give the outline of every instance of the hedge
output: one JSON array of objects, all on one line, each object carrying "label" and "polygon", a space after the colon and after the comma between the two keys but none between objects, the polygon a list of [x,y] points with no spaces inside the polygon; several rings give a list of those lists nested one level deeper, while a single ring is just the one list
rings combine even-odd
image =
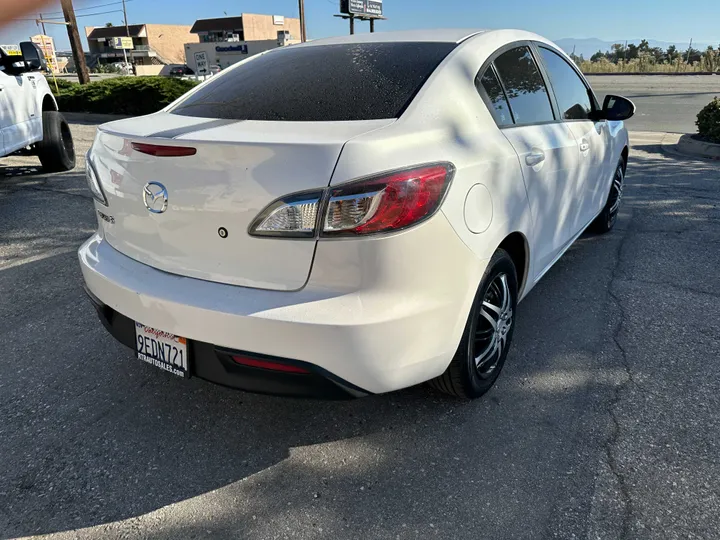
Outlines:
[{"label": "hedge", "polygon": [[711,142],[720,143],[720,98],[716,97],[698,113],[696,124],[698,128],[699,135],[703,138]]},{"label": "hedge", "polygon": [[197,81],[155,76],[145,77],[117,77],[94,82],[84,85],[63,81],[57,94],[54,83],[50,83],[51,89],[55,92],[59,108],[64,112],[80,112],[129,115],[142,115],[156,112],[175,100],[198,84]]}]

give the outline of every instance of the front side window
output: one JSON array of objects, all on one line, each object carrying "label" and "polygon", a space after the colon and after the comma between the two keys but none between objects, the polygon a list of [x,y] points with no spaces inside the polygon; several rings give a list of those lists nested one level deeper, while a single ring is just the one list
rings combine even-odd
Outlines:
[{"label": "front side window", "polygon": [[170,111],[174,114],[199,117],[241,120],[289,121],[341,121],[397,118],[443,59],[456,47],[455,43],[433,42],[380,42],[282,47],[252,59],[215,78]]},{"label": "front side window", "polygon": [[572,67],[558,54],[544,47],[539,47],[540,54],[547,70],[552,87],[554,91],[562,118],[566,120],[575,120],[588,119],[592,109],[590,95],[587,87]]},{"label": "front side window", "polygon": [[498,56],[494,64],[508,99],[511,110],[516,124],[532,124],[553,121],[554,117],[548,93],[538,67],[528,46],[521,46],[509,50]]},{"label": "front side window", "polygon": [[490,65],[483,74],[476,77],[475,83],[476,87],[480,93],[485,95],[490,111],[498,126],[502,126],[513,125],[513,120],[510,111],[507,99],[503,90],[492,67]]}]

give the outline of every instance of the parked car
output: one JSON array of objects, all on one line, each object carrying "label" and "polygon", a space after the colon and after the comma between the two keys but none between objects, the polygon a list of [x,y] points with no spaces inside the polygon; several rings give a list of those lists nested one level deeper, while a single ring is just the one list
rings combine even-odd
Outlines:
[{"label": "parked car", "polygon": [[19,44],[23,55],[8,55],[0,48],[0,158],[19,151],[24,151],[37,154],[45,172],[54,172],[70,170],[75,166],[74,142],[68,124],[58,109],[56,101],[42,72],[48,70],[45,59],[40,47],[30,41]]},{"label": "parked car", "polygon": [[518,304],[587,227],[599,233],[609,232],[617,220],[628,156],[628,134],[622,122],[634,114],[634,104],[621,96],[607,96],[602,106],[570,58],[549,40],[525,31],[425,30],[332,38],[265,52],[236,65],[154,115],[116,121],[101,127],[87,159],[88,182],[99,218],[99,230],[78,251],[86,287],[107,330],[146,362],[182,377],[195,376],[228,386],[257,392],[334,397],[359,396],[390,391],[428,381],[444,392],[466,398],[478,398],[496,382],[513,339]]},{"label": "parked car", "polygon": [[174,66],[169,69],[167,76],[172,77],[181,77],[194,75],[194,71],[186,65],[182,66]]}]

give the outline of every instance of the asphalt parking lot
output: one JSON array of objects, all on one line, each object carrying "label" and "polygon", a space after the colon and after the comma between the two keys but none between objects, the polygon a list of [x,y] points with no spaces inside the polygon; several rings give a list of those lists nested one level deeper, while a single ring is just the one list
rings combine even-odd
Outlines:
[{"label": "asphalt parking lot", "polygon": [[678,133],[693,133],[697,131],[695,123],[697,113],[716,96],[720,96],[720,75],[697,75],[675,76],[654,75],[636,76],[619,75],[591,76],[587,77],[601,103],[606,94],[620,94],[634,101],[637,107],[637,114],[627,122],[628,129],[639,131],[654,131]]},{"label": "asphalt parking lot", "polygon": [[[720,534],[720,340],[720,166],[714,162],[671,157],[661,152],[658,136],[634,136],[621,219],[611,235],[582,237],[520,306],[513,347],[498,385],[483,399],[470,403],[449,399],[424,387],[347,402],[305,401],[240,393],[196,380],[183,381],[142,363],[107,335],[83,293],[75,249],[97,226],[81,163],[71,174],[41,175],[33,158],[7,158],[0,169],[0,537],[52,534],[56,538],[559,538],[718,538]],[[89,147],[95,127],[73,125],[79,155]]]}]

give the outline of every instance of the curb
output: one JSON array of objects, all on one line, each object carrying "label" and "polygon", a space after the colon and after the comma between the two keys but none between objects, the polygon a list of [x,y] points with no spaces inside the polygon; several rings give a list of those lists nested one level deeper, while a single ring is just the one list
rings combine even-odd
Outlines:
[{"label": "curb", "polygon": [[689,134],[686,134],[681,137],[676,146],[677,151],[685,155],[696,157],[700,157],[709,159],[720,160],[720,144],[701,141],[694,138]]},{"label": "curb", "polygon": [[[707,159],[720,160],[720,145],[714,145],[693,139],[691,134],[672,133],[662,132],[652,132],[630,131],[630,146],[631,150],[638,147],[646,149],[650,147],[655,147],[655,151],[659,151],[665,154],[676,158],[691,159]],[[711,154],[702,149],[707,146],[714,146],[712,152],[717,154]],[[692,141],[688,143],[684,141]]]},{"label": "curb", "polygon": [[66,120],[70,123],[91,124],[102,124],[116,120],[129,118],[132,116],[126,115],[104,114],[91,113],[69,112],[61,111]]}]

